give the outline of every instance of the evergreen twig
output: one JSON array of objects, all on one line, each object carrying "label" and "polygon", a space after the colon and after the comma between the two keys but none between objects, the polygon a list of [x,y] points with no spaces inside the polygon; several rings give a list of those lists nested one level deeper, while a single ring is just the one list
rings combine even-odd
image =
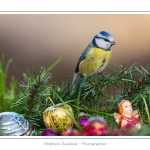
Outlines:
[{"label": "evergreen twig", "polygon": [[[39,128],[44,127],[42,120],[42,114],[45,109],[51,105],[51,102],[46,97],[51,97],[55,104],[63,103],[66,104],[66,103],[71,105],[74,111],[75,115],[75,120],[78,120],[79,111],[83,111],[89,116],[97,116],[95,115],[103,116],[108,124],[108,126],[112,129],[116,124],[113,117],[113,113],[118,111],[118,104],[120,100],[125,99],[129,99],[132,103],[134,108],[138,109],[143,123],[148,125],[148,121],[147,118],[149,118],[148,113],[150,109],[150,92],[149,88],[150,82],[150,67],[144,68],[146,67],[138,67],[136,63],[127,68],[126,64],[118,66],[113,65],[110,69],[112,73],[107,76],[100,74],[93,76],[89,77],[86,79],[81,79],[80,87],[74,95],[71,94],[72,90],[71,77],[59,87],[56,83],[49,83],[49,80],[52,76],[43,69],[41,70],[39,75],[36,76],[34,70],[32,73],[28,70],[23,82],[21,82],[20,87],[22,87],[22,91],[23,93],[18,101],[13,105],[20,108],[22,113],[35,125],[40,126]],[[148,107],[145,112],[145,106]],[[143,98],[144,96],[144,104],[143,102]],[[140,94],[143,96],[142,98]]]}]

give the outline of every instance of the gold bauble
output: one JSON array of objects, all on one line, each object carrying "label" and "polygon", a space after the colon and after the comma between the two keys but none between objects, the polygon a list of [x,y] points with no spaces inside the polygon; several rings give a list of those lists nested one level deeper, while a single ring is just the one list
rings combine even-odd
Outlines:
[{"label": "gold bauble", "polygon": [[46,127],[46,128],[55,130],[56,131],[62,131],[68,129],[68,127],[72,126],[73,124],[72,120],[73,116],[74,116],[73,111],[70,105],[66,104],[65,105],[61,104],[56,105],[52,106],[51,106],[46,109],[43,113],[43,120]]}]

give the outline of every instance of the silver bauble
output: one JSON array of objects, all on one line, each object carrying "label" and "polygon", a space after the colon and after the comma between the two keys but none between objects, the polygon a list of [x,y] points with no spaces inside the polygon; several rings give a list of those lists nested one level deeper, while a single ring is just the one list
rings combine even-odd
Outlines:
[{"label": "silver bauble", "polygon": [[2,135],[11,136],[30,136],[34,133],[33,132],[28,120],[26,120],[23,116],[18,114],[14,112],[3,112],[1,113],[0,114],[0,132]]}]

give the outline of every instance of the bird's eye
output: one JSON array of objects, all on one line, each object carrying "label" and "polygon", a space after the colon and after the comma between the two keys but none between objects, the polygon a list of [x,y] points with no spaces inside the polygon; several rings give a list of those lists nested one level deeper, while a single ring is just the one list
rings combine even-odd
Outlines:
[{"label": "bird's eye", "polygon": [[105,41],[110,42],[107,38],[104,38]]}]

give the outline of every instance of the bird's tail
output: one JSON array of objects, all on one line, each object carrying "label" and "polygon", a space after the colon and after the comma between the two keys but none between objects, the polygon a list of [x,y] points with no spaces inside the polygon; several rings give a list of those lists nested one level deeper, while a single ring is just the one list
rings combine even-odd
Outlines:
[{"label": "bird's tail", "polygon": [[80,81],[82,77],[79,73],[74,73],[73,77],[72,86],[72,90],[71,95],[74,95],[78,90],[80,86]]}]

